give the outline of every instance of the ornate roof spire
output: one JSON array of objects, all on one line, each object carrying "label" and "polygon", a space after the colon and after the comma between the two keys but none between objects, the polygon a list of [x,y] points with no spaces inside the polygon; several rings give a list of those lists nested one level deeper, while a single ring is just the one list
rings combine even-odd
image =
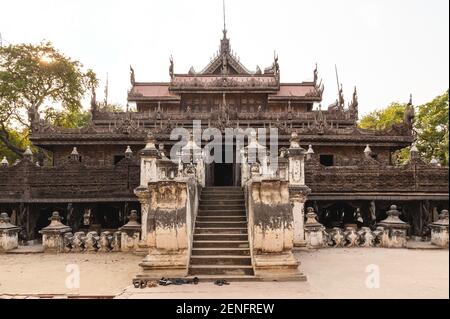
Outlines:
[{"label": "ornate roof spire", "polygon": [[226,31],[227,33],[226,26],[226,15],[225,4],[225,0],[223,0],[223,18],[224,26],[223,30],[224,34],[224,39],[226,36]]},{"label": "ornate roof spire", "polygon": [[226,20],[225,1],[226,0],[223,0],[223,20],[224,24],[223,31],[223,38],[221,41],[221,43],[220,54],[229,53],[230,53],[230,43],[228,38],[227,37]]}]

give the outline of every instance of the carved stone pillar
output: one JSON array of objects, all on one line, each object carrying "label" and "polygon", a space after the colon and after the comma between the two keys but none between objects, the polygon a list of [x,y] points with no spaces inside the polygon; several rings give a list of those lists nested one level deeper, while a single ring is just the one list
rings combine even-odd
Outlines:
[{"label": "carved stone pillar", "polygon": [[[175,180],[173,181],[158,181],[149,183],[146,201],[148,206],[147,226],[146,231],[147,235],[146,242],[148,246],[148,254],[140,265],[142,269],[142,273],[136,277],[142,279],[159,279],[162,277],[183,277],[187,275],[188,269],[190,241],[188,228],[189,220],[187,204],[188,202],[188,180]],[[144,201],[143,192],[140,193],[142,201]]]},{"label": "carved stone pillar", "polygon": [[290,201],[292,208],[293,217],[294,239],[294,245],[298,247],[303,247],[306,245],[305,236],[304,219],[305,221],[305,205],[307,198],[311,191],[308,187],[304,186],[289,186],[290,197]]},{"label": "carved stone pillar", "polygon": [[259,180],[254,179],[248,183],[249,191],[249,201],[248,205],[249,213],[249,231],[252,245],[255,271],[255,275],[267,280],[306,280],[306,277],[298,270],[299,264],[292,251],[294,242],[293,217],[289,199],[289,191],[288,182],[277,179]]},{"label": "carved stone pillar", "polygon": [[46,227],[39,231],[43,236],[42,240],[44,252],[59,253],[64,253],[64,235],[69,232],[71,232],[71,228],[61,223],[61,218],[58,212],[53,212],[52,216],[49,220],[51,221],[49,226]]},{"label": "carved stone pillar", "polygon": [[148,187],[143,187],[141,186],[135,190],[135,193],[138,198],[141,205],[141,235],[140,240],[137,247],[134,252],[136,255],[145,256],[147,255],[150,248],[155,246],[155,238],[153,222],[153,218],[149,219],[149,199],[150,195]]},{"label": "carved stone pillar", "polygon": [[432,244],[438,246],[442,248],[448,248],[449,246],[449,214],[448,210],[443,210],[440,216],[439,215],[439,220],[429,225],[431,229],[431,240]]},{"label": "carved stone pillar", "polygon": [[0,216],[0,253],[9,251],[18,248],[18,235],[20,228],[10,223],[10,219],[7,213],[2,213]]}]

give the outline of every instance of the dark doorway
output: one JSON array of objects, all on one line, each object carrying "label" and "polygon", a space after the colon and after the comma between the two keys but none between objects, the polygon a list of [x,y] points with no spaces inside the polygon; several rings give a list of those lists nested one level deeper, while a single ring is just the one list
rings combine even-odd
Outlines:
[{"label": "dark doorway", "polygon": [[234,177],[233,179],[234,173],[234,164],[224,164],[214,163],[214,186],[234,186]]}]

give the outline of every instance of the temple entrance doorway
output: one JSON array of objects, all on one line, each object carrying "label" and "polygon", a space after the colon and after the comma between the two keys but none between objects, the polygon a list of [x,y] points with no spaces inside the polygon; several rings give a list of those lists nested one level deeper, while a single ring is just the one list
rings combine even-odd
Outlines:
[{"label": "temple entrance doorway", "polygon": [[215,163],[214,166],[214,186],[235,186],[234,183],[234,172],[233,167],[234,169],[234,164],[219,163]]},{"label": "temple entrance doorway", "polygon": [[227,163],[225,155],[225,146],[222,151],[223,157],[221,163],[215,162],[206,165],[206,186],[215,186],[219,187],[234,186],[240,186],[241,175],[241,167],[239,163],[236,163],[235,156],[236,152],[235,145],[233,145],[233,157],[234,161],[231,163]]}]

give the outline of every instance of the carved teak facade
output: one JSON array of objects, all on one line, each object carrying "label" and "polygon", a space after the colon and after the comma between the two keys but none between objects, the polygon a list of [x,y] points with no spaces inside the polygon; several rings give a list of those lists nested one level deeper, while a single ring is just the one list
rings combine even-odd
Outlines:
[{"label": "carved teak facade", "polygon": [[[269,68],[252,71],[247,69],[231,51],[230,43],[225,30],[218,53],[203,70],[198,72],[191,68],[187,74],[175,74],[173,60],[170,60],[170,81],[166,83],[149,83],[137,82],[131,69],[131,85],[128,100],[137,106],[134,112],[114,113],[106,112],[92,102],[92,121],[87,127],[76,129],[53,127],[33,114],[32,143],[52,153],[53,163],[36,165],[37,159],[28,154],[20,162],[13,165],[3,164],[0,168],[0,210],[10,214],[14,224],[22,227],[21,238],[30,240],[39,237],[38,231],[48,225],[48,219],[53,211],[59,211],[73,231],[92,229],[115,230],[125,224],[130,211],[136,209],[140,215],[141,205],[134,191],[140,184],[140,152],[146,144],[149,131],[155,136],[160,157],[162,150],[168,156],[171,146],[170,133],[175,127],[192,128],[193,120],[201,120],[202,128],[278,128],[280,153],[289,149],[292,134],[297,133],[306,155],[304,166],[305,185],[311,190],[306,199],[306,207],[313,207],[318,214],[319,221],[328,228],[341,227],[351,224],[370,226],[385,218],[391,204],[398,204],[402,219],[410,224],[410,235],[423,235],[428,224],[437,220],[437,212],[448,208],[448,168],[424,163],[413,150],[409,163],[397,167],[392,161],[392,153],[412,144],[414,140],[411,121],[414,116],[412,105],[408,108],[403,123],[382,131],[364,130],[357,127],[358,101],[356,90],[350,102],[346,105],[341,91],[336,102],[328,107],[314,107],[322,102],[323,84],[319,80],[316,67],[313,81],[297,83],[282,83],[277,55]],[[205,165],[205,186],[242,186],[241,164],[215,164]],[[172,165],[167,161],[168,175]],[[279,165],[285,165],[281,157]]]}]

